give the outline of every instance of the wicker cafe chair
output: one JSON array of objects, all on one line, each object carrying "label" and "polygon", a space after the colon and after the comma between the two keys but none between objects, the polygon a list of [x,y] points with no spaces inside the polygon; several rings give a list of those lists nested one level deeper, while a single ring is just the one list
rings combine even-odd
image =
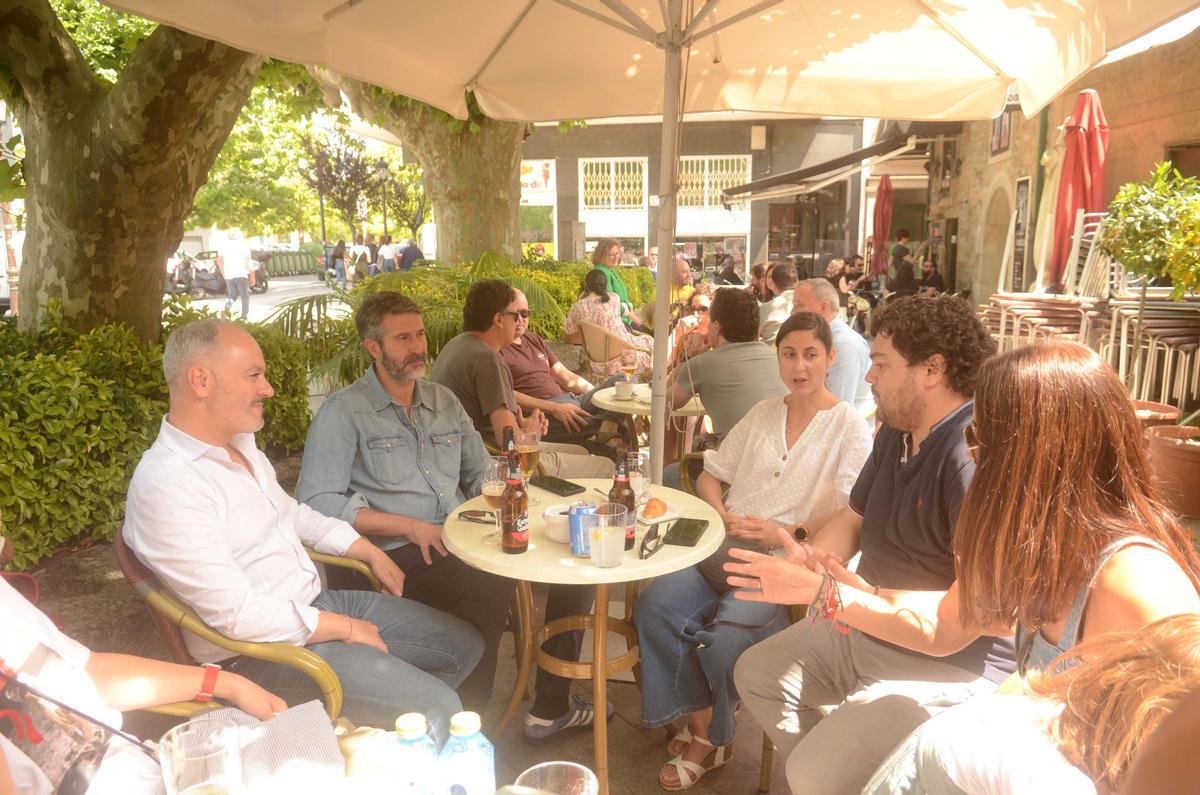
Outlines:
[{"label": "wicker cafe chair", "polygon": [[611,364],[618,364],[625,350],[637,350],[616,334],[595,324],[582,320],[579,324],[582,335],[584,357],[598,370],[609,372]]},{"label": "wicker cafe chair", "polygon": [[[185,630],[219,647],[237,654],[287,665],[301,671],[314,680],[321,692],[326,709],[331,718],[337,718],[342,705],[343,693],[337,675],[323,658],[306,648],[278,642],[259,643],[233,640],[211,628],[188,606],[171,593],[123,542],[123,526],[118,529],[114,542],[114,549],[119,567],[127,580],[149,605],[152,617],[166,641],[174,661],[193,666],[195,661],[187,650],[183,634]],[[367,577],[373,589],[379,592],[381,585],[365,563],[346,558],[316,553],[309,550],[309,555],[315,562],[352,569]],[[208,708],[196,702],[184,702],[157,707],[154,711],[186,717]]]}]

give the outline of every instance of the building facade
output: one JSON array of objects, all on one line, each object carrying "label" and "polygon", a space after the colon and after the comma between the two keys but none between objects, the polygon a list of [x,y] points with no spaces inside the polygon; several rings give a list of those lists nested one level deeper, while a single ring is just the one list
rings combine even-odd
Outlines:
[{"label": "building facade", "polygon": [[[850,179],[803,197],[723,204],[721,190],[775,173],[824,162],[862,146],[862,121],[833,120],[741,118],[734,120],[685,122],[681,137],[676,242],[695,261],[711,266],[728,253],[747,264],[790,253],[843,255],[857,249],[860,238],[860,183]],[[563,131],[554,125],[539,125],[524,144],[522,170],[522,227],[526,242],[566,260],[585,256],[599,238],[612,237],[624,243],[627,258],[636,258],[657,245],[661,125],[657,123],[612,123],[601,121]]]},{"label": "building facade", "polygon": [[1105,198],[1111,201],[1122,184],[1145,180],[1158,160],[1170,159],[1186,175],[1200,175],[1200,33],[1199,29],[1178,40],[1095,68],[1058,96],[1041,114],[1027,120],[1017,111],[1010,111],[993,121],[966,123],[958,136],[935,147],[931,153],[928,234],[948,284],[971,290],[975,301],[982,302],[998,288],[1010,226],[1019,207],[1015,250],[1023,253],[1026,288],[1035,280],[1034,258],[1038,245],[1036,216],[1043,176],[1038,165],[1044,152],[1055,145],[1059,127],[1071,112],[1078,94],[1085,89],[1097,90],[1109,124],[1110,138],[1106,165]]}]

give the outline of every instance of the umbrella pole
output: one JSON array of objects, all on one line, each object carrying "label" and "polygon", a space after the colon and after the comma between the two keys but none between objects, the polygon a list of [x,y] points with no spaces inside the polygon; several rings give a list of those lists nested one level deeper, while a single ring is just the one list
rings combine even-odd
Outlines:
[{"label": "umbrella pole", "polygon": [[675,256],[676,197],[678,176],[677,165],[681,99],[682,49],[680,42],[682,35],[680,24],[681,0],[668,0],[668,29],[666,33],[663,112],[659,188],[660,201],[658,219],[659,277],[656,284],[654,341],[650,438],[652,483],[662,484],[664,435],[669,416],[666,406],[668,343],[670,332],[669,311],[671,280]]}]

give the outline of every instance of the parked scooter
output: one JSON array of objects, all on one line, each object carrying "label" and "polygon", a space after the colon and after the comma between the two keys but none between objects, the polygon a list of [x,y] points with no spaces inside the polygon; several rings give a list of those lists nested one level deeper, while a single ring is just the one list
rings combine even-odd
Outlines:
[{"label": "parked scooter", "polygon": [[[195,298],[202,298],[227,294],[226,283],[216,264],[216,252],[202,252],[196,259],[186,254],[167,278],[166,292],[186,293]],[[253,282],[250,289],[253,294],[265,293],[269,285],[269,279],[264,262],[254,259]]]}]

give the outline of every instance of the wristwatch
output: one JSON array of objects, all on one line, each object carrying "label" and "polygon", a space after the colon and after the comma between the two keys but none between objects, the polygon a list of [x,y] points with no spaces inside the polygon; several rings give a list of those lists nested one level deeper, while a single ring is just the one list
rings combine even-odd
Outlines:
[{"label": "wristwatch", "polygon": [[200,690],[194,698],[195,701],[202,702],[211,702],[214,697],[215,686],[218,675],[221,671],[221,666],[214,663],[202,663],[201,667],[205,669],[205,673]]},{"label": "wristwatch", "polygon": [[809,536],[808,528],[804,524],[800,524],[794,527],[793,535],[797,542],[804,542],[808,540]]}]

